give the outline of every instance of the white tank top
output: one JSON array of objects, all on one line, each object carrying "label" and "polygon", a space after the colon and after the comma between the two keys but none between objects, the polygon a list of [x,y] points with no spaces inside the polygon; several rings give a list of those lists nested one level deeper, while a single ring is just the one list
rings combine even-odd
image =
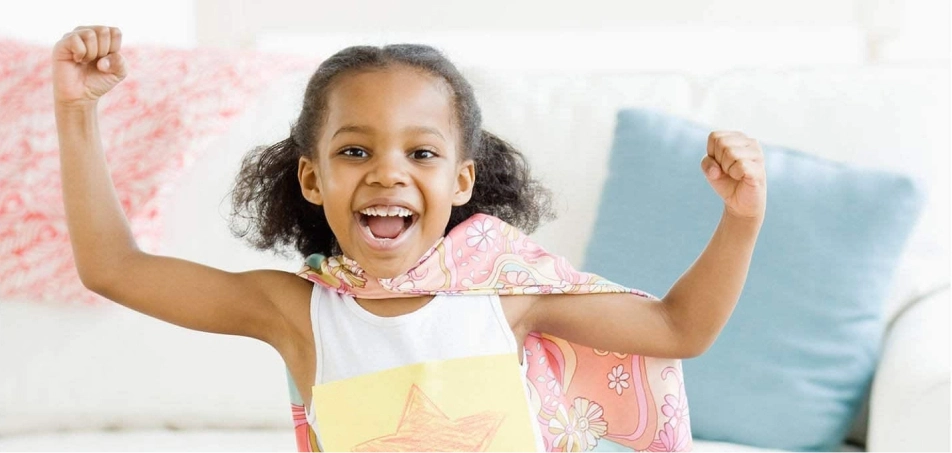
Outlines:
[{"label": "white tank top", "polygon": [[[436,296],[428,303],[414,312],[394,317],[380,317],[365,310],[351,296],[341,295],[315,283],[310,303],[310,316],[315,341],[316,359],[315,385],[422,362],[518,352],[516,340],[502,309],[498,295],[472,295]],[[307,420],[316,434],[320,432],[308,400],[305,405]],[[544,450],[538,421],[531,421],[538,451]],[[524,387],[528,390],[525,374],[528,365],[524,356],[521,377]]]}]

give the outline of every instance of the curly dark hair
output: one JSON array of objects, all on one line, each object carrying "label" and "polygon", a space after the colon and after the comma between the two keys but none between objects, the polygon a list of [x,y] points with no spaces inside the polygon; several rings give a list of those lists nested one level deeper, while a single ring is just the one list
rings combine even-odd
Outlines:
[{"label": "curly dark hair", "polygon": [[328,115],[328,96],[337,78],[345,75],[403,65],[442,78],[450,88],[460,134],[462,158],[475,161],[476,178],[471,199],[465,205],[453,207],[446,232],[477,212],[493,215],[528,233],[534,231],[542,221],[554,218],[550,192],[531,176],[525,157],[503,139],[482,129],[482,116],[471,86],[452,63],[438,50],[426,45],[396,44],[382,47],[354,46],[340,51],[321,63],[307,85],[300,114],[291,128],[289,137],[273,145],[257,147],[244,157],[232,194],[233,209],[230,221],[231,231],[257,248],[282,253],[291,247],[305,257],[317,252],[326,256],[339,252],[336,240],[325,217],[322,206],[312,204],[303,197],[297,174],[299,157],[311,157],[316,150],[316,141]]}]

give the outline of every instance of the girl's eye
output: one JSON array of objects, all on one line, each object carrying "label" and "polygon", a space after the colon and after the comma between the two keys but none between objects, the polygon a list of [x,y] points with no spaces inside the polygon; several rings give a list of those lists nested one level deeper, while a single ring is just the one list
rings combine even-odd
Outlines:
[{"label": "girl's eye", "polygon": [[424,149],[419,149],[412,153],[413,158],[421,160],[431,159],[437,157],[436,153],[430,150]]},{"label": "girl's eye", "polygon": [[348,157],[354,157],[358,158],[367,157],[368,153],[364,150],[359,148],[347,148],[339,153]]}]

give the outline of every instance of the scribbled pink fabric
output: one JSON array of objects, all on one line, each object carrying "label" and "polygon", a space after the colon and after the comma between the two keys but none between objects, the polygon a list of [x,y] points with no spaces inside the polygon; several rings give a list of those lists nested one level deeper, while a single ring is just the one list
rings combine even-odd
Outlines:
[{"label": "scribbled pink fabric", "polygon": [[[101,136],[116,190],[141,248],[154,252],[160,246],[163,197],[179,175],[248,107],[275,76],[296,68],[316,67],[316,62],[279,56],[216,50],[182,50],[165,48],[143,47],[122,49],[131,70],[127,78],[99,101]],[[58,146],[54,118],[51,79],[51,48],[0,38],[0,258],[0,300],[93,302],[101,299],[81,286],[73,263],[61,193]]]},{"label": "scribbled pink fabric", "polygon": [[[527,374],[532,413],[537,414],[547,451],[587,451],[599,446],[603,449],[649,451],[686,451],[692,448],[689,414],[680,360],[655,358],[598,350],[539,333],[530,333],[524,344],[529,364]],[[646,297],[654,297],[643,292],[618,285],[593,274],[576,271],[563,257],[550,254],[517,229],[495,217],[477,214],[454,228],[432,248],[407,273],[392,279],[372,279],[351,259],[341,256],[318,260],[313,256],[297,275],[341,293],[355,297],[377,299],[444,294],[498,294],[502,295],[543,294],[633,293]],[[301,417],[304,408],[293,404],[299,451],[312,451],[316,446],[311,428]]]}]

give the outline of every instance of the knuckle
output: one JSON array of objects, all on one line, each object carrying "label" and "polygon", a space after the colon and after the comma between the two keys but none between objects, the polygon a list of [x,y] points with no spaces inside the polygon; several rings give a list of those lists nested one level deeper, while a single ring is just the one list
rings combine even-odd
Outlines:
[{"label": "knuckle", "polygon": [[85,51],[85,44],[83,39],[79,35],[73,34],[65,39],[68,47],[68,48],[75,52]]}]

